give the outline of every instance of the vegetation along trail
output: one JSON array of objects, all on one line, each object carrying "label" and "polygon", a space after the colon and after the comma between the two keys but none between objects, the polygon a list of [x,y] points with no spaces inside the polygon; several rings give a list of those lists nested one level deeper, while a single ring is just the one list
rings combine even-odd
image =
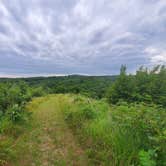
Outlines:
[{"label": "vegetation along trail", "polygon": [[65,123],[64,119],[61,114],[60,103],[59,101],[61,100],[60,96],[48,96],[50,97],[36,98],[28,105],[28,109],[33,112],[31,126],[24,133],[21,137],[19,137],[14,146],[15,151],[16,149],[17,156],[11,165],[26,166],[50,166],[59,165],[57,166],[69,165],[76,166],[87,165],[87,158],[83,150],[82,150],[72,134],[72,133]]}]

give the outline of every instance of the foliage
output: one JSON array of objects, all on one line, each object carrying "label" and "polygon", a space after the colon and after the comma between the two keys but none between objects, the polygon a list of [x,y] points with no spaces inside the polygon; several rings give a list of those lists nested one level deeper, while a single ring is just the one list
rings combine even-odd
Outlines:
[{"label": "foliage", "polygon": [[136,75],[127,75],[126,71],[126,67],[122,66],[121,69],[120,75],[109,89],[107,93],[107,97],[110,103],[116,104],[118,101],[123,100],[129,102],[129,103],[136,102],[154,103],[166,107],[166,67],[164,66],[157,66],[150,70],[146,68],[142,67],[136,72]]},{"label": "foliage", "polygon": [[[32,97],[39,97],[47,94],[58,93],[76,93],[77,95],[60,95],[59,100],[59,105],[63,113],[65,119],[69,126],[78,137],[78,139],[86,150],[88,155],[92,162],[92,165],[115,165],[119,166],[128,165],[153,166],[158,165],[162,166],[166,165],[166,110],[166,66],[157,66],[150,70],[146,68],[142,67],[137,71],[135,75],[128,75],[125,66],[122,66],[118,77],[114,76],[102,76],[98,77],[94,76],[66,76],[62,77],[34,78],[8,79],[0,79],[0,161],[0,165],[5,163],[12,156],[14,156],[14,152],[10,148],[20,133],[23,132],[23,126],[28,119],[30,114],[27,110],[26,103],[31,101]],[[37,98],[38,102],[31,105],[34,109],[44,99]],[[46,99],[50,99],[48,95]],[[102,98],[106,96],[106,100]],[[100,99],[98,101],[94,99]]]},{"label": "foliage", "polygon": [[28,102],[30,101],[32,97],[37,97],[42,96],[44,95],[44,91],[41,87],[35,88],[33,88],[29,87],[27,83],[20,81],[18,82],[12,82],[0,83],[0,116],[2,119],[2,116],[7,116],[9,115],[13,121],[20,119],[17,117],[21,116],[20,114],[24,113],[24,109],[26,102]]},{"label": "foliage", "polygon": [[7,160],[11,160],[9,159],[14,157],[14,150],[12,149],[12,145],[13,145],[15,140],[23,131],[23,127],[28,121],[30,116],[30,112],[26,111],[25,107],[27,102],[29,102],[33,96],[37,96],[41,95],[41,91],[40,93],[38,93],[39,89],[35,90],[34,88],[30,88],[27,83],[20,81],[22,82],[12,82],[0,83],[0,165],[6,165]]},{"label": "foliage", "polygon": [[155,160],[152,159],[153,155],[154,157],[155,152],[151,150],[150,150],[147,152],[143,150],[139,152],[140,165],[143,166],[156,166],[156,164]]},{"label": "foliage", "polygon": [[108,104],[103,101],[97,101],[78,96],[80,97],[74,97],[74,99],[70,102],[63,100],[65,106],[61,106],[66,120],[69,126],[71,127],[78,137],[83,146],[86,150],[94,165],[140,165],[145,166],[152,165],[164,165],[164,161],[166,161],[165,154],[166,150],[165,146],[166,140],[165,134],[166,126],[165,117],[166,119],[166,114],[165,109],[159,107],[155,105],[149,106],[142,104],[129,104],[122,102],[116,105],[109,107]]},{"label": "foliage", "polygon": [[70,76],[49,77],[41,77],[25,78],[7,79],[4,78],[0,79],[0,82],[10,82],[14,83],[16,82],[23,81],[27,83],[30,87],[34,89],[36,94],[37,94],[36,91],[40,92],[39,93],[39,94],[44,92],[45,93],[49,94],[60,93],[73,93],[78,94],[80,93],[87,96],[95,98],[100,98],[104,97],[105,94],[108,86],[116,79],[116,76],[89,76],[73,75],[68,75]]}]

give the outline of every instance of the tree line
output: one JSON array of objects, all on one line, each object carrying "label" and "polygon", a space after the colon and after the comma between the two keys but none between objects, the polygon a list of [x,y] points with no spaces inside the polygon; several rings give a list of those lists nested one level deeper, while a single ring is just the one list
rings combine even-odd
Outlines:
[{"label": "tree line", "polygon": [[146,67],[141,67],[137,70],[135,75],[127,74],[126,70],[126,66],[123,65],[120,70],[120,74],[116,80],[110,87],[107,92],[107,97],[109,102],[115,104],[119,102],[120,101],[125,101],[129,103],[136,102],[143,102],[148,104],[152,103],[166,107],[166,67],[164,66],[159,66],[161,65],[156,66],[152,69],[144,68]]}]

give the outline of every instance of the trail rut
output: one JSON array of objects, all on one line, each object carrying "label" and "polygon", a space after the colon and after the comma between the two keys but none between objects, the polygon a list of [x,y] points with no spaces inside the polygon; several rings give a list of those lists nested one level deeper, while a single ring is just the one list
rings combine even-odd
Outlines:
[{"label": "trail rut", "polygon": [[59,101],[57,96],[53,96],[48,99],[41,99],[42,102],[38,102],[34,108],[32,105],[40,99],[36,99],[31,103],[32,107],[32,115],[31,126],[17,141],[18,143],[14,146],[17,152],[17,156],[15,161],[10,165],[15,166],[84,166],[88,165],[87,162],[87,157],[84,152],[79,145],[77,141],[72,133],[66,124],[60,110]]}]

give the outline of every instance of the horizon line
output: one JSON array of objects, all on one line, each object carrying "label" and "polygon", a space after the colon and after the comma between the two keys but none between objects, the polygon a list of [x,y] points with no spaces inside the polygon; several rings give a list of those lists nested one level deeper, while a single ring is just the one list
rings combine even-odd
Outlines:
[{"label": "horizon line", "polygon": [[78,73],[74,73],[72,74],[25,74],[21,75],[11,74],[0,74],[0,79],[7,78],[11,79],[22,78],[29,78],[44,77],[44,78],[51,77],[58,77],[73,76],[115,76],[119,74],[92,74]]}]

